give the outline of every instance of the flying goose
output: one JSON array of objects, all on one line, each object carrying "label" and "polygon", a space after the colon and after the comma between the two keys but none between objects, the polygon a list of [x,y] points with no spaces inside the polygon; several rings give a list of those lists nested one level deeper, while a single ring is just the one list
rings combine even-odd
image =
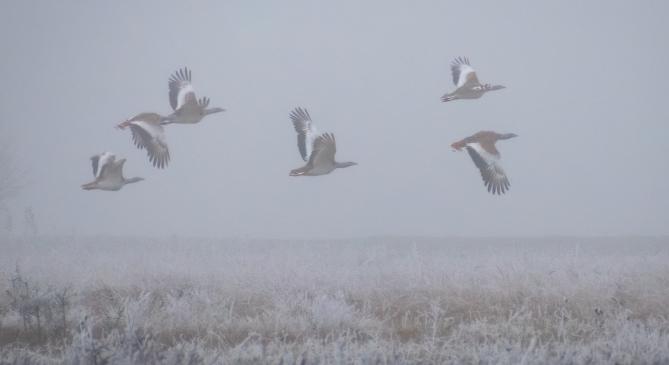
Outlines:
[{"label": "flying goose", "polygon": [[315,176],[328,174],[337,168],[344,168],[358,164],[354,162],[335,162],[336,142],[334,135],[330,133],[318,134],[309,114],[307,110],[299,107],[290,112],[290,117],[293,123],[295,129],[298,134],[297,141],[298,149],[303,160],[308,162],[304,166],[291,171],[289,176]]},{"label": "flying goose", "polygon": [[208,97],[197,99],[191,81],[191,70],[184,68],[173,73],[170,78],[168,83],[169,89],[169,98],[170,104],[174,112],[168,116],[162,124],[178,123],[183,124],[194,124],[200,122],[206,115],[226,111],[222,108],[207,108],[210,102]]},{"label": "flying goose", "polygon": [[130,127],[134,144],[140,149],[146,149],[150,161],[156,168],[165,168],[170,160],[170,155],[163,128],[161,124],[166,118],[154,113],[142,113],[117,125],[118,129],[123,129]]},{"label": "flying goose", "polygon": [[141,181],[145,179],[139,177],[135,177],[127,179],[124,178],[122,169],[126,159],[124,158],[117,161],[115,155],[109,152],[104,152],[104,153],[91,157],[94,178],[96,179],[92,182],[82,185],[83,190],[93,190],[95,189],[109,191],[119,191],[124,185]]},{"label": "flying goose", "polygon": [[500,154],[494,144],[499,140],[505,140],[518,136],[512,133],[501,134],[491,131],[481,131],[460,141],[451,144],[451,147],[458,151],[465,148],[476,166],[480,171],[484,184],[490,193],[495,194],[503,194],[509,189],[510,185],[509,181],[500,163]]},{"label": "flying goose", "polygon": [[451,63],[451,69],[453,81],[456,86],[456,90],[450,93],[443,95],[441,99],[444,102],[459,99],[478,99],[487,91],[503,89],[505,86],[499,85],[481,84],[478,79],[475,71],[471,66],[468,58],[464,57],[458,57]]}]

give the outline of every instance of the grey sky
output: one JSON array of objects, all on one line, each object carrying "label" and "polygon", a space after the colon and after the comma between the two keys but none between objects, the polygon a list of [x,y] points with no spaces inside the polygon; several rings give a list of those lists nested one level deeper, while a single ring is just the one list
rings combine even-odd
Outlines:
[{"label": "grey sky", "polygon": [[[30,185],[10,204],[15,212],[32,205],[44,233],[113,233],[120,234],[282,237],[379,235],[669,234],[667,149],[669,110],[666,105],[669,56],[667,44],[669,3],[661,1],[516,2],[408,1],[256,1],[166,2],[17,1],[0,4],[0,45],[3,51],[0,129],[16,140],[20,163],[28,172]],[[197,126],[174,126],[166,129],[172,156],[171,165],[163,171],[152,168],[143,152],[132,147],[129,133],[115,130],[113,125],[144,110],[168,114],[167,78],[182,65],[191,68],[197,93],[229,111],[208,117]],[[321,131],[331,131],[337,136],[339,160],[355,160],[361,165],[316,178],[289,178],[288,171],[301,165],[288,112],[295,106],[306,106]],[[516,133],[521,137],[497,144],[512,185],[509,193],[499,198],[488,194],[466,152],[452,153],[449,144],[482,129]],[[146,180],[115,193],[82,191],[79,185],[92,179],[88,157],[105,149],[127,158],[125,176],[145,176]],[[508,86],[478,100],[440,103],[439,96],[453,89],[448,63],[457,56],[468,56],[482,81]]]}]

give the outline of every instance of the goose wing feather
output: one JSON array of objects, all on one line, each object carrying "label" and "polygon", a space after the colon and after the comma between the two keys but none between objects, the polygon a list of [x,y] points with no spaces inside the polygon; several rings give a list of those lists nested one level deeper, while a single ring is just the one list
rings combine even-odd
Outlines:
[{"label": "goose wing feather", "polygon": [[129,123],[131,130],[134,144],[140,149],[146,149],[150,161],[156,168],[165,168],[167,165],[170,159],[169,149],[166,140],[163,127],[158,123],[152,123],[141,120],[134,120]]},{"label": "goose wing feather", "polygon": [[493,194],[503,194],[510,188],[510,183],[500,163],[499,157],[486,152],[478,143],[471,143],[466,146],[467,151],[475,165],[479,169],[481,176],[488,191]]},{"label": "goose wing feather", "polygon": [[171,75],[168,83],[169,89],[169,99],[171,107],[175,111],[182,108],[186,104],[198,104],[194,90],[191,81],[191,72],[187,67],[176,71]]},{"label": "goose wing feather", "polygon": [[336,145],[336,141],[334,135],[330,133],[326,133],[319,136],[315,139],[313,147],[313,151],[310,157],[309,164],[314,167],[319,166],[326,166],[335,163]]},{"label": "goose wing feather", "polygon": [[461,87],[468,83],[479,84],[479,82],[474,69],[470,64],[469,59],[465,57],[457,57],[451,64],[451,69],[453,81],[457,88]]},{"label": "goose wing feather", "polygon": [[115,160],[115,156],[109,152],[104,152],[104,153],[93,156],[91,158],[93,173],[94,177],[97,178],[101,177],[103,171],[107,165]]},{"label": "goose wing feather", "polygon": [[293,123],[295,130],[298,134],[297,139],[297,145],[301,156],[304,161],[308,161],[312,153],[315,140],[318,134],[309,114],[306,109],[299,107],[290,112],[290,117]]}]

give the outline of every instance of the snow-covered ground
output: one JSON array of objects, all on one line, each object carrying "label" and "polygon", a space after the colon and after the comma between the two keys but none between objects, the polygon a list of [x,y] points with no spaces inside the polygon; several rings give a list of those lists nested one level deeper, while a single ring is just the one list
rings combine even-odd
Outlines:
[{"label": "snow-covered ground", "polygon": [[45,363],[114,364],[143,363],[308,364],[577,363],[669,363],[669,238],[455,238],[439,239],[396,237],[338,240],[275,240],[109,237],[50,237],[16,238],[0,237],[0,363]]}]

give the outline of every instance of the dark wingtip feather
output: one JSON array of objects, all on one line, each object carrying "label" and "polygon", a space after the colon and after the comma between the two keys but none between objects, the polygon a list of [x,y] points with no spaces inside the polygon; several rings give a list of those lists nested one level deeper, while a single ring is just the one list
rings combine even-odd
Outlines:
[{"label": "dark wingtip feather", "polygon": [[179,69],[173,73],[170,77],[170,82],[191,81],[191,71],[186,67],[182,67],[184,68]]},{"label": "dark wingtip feather", "polygon": [[470,65],[470,62],[468,57],[457,56],[452,63],[452,66],[457,67],[457,66],[462,64],[466,65]]},{"label": "dark wingtip feather", "polygon": [[311,118],[308,111],[304,108],[300,107],[297,107],[290,112],[290,117],[293,122],[297,122],[305,120],[307,121],[311,121]]}]

